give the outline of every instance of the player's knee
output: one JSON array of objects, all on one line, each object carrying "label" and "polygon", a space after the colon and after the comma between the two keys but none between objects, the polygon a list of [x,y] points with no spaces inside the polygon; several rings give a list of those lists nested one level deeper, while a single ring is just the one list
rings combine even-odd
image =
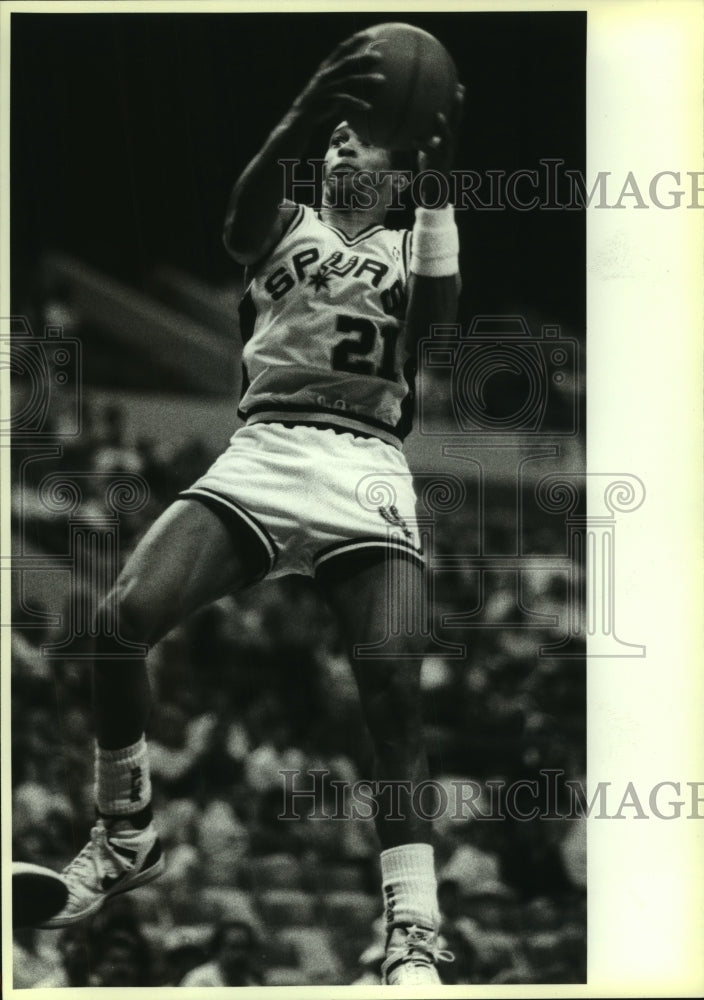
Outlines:
[{"label": "player's knee", "polygon": [[[380,626],[379,638],[348,646],[347,652],[354,669],[362,679],[368,671],[375,671],[379,677],[388,677],[395,683],[415,686],[419,684],[420,666],[427,652],[427,638],[419,633],[400,631],[394,634],[389,634],[385,626]],[[370,657],[370,650],[374,655]]]},{"label": "player's knee", "polygon": [[377,750],[386,746],[415,745],[421,737],[422,721],[419,669],[408,664],[401,665],[368,677],[359,677],[360,689],[367,725]]}]

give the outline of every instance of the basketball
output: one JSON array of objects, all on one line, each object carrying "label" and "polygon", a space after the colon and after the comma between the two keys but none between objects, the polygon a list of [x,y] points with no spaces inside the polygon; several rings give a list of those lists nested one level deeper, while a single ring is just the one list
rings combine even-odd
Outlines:
[{"label": "basketball", "polygon": [[12,862],[12,891],[13,921],[16,928],[36,927],[62,910],[68,898],[68,888],[62,877],[51,869],[30,863]]},{"label": "basketball", "polygon": [[416,27],[403,23],[386,23],[367,29],[372,39],[367,47],[382,53],[375,71],[383,74],[387,78],[368,100],[374,105],[370,112],[350,112],[347,120],[363,141],[389,149],[410,149],[420,140],[428,138],[433,132],[435,115],[438,111],[449,114],[458,81],[456,68],[450,55],[441,43],[432,35]]}]

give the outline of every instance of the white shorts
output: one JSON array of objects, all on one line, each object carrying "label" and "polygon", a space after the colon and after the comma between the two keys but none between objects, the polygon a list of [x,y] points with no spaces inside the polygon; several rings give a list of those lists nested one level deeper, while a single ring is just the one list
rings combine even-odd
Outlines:
[{"label": "white shorts", "polygon": [[228,448],[193,486],[179,494],[186,498],[199,498],[244,521],[260,540],[267,554],[269,579],[297,573],[313,577],[320,567],[343,554],[373,548],[394,549],[423,564],[417,521],[412,477],[402,452],[380,440],[303,425],[288,426],[278,423],[259,423],[245,426],[234,433]]}]

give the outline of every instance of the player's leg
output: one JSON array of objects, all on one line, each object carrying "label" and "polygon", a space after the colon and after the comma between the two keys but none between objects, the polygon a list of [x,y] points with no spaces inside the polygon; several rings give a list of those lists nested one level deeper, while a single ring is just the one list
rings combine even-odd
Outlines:
[{"label": "player's leg", "polygon": [[159,840],[152,823],[151,792],[146,741],[144,735],[151,700],[145,656],[116,656],[113,634],[106,624],[114,617],[121,639],[149,647],[163,637],[174,625],[207,602],[260,576],[267,567],[267,555],[244,522],[228,519],[199,500],[177,500],[150,528],[131,556],[99,614],[93,674],[96,733],[96,805],[99,818],[91,833],[91,840],[63,873],[69,889],[69,899],[63,910],[43,926],[63,927],[95,912],[108,896],[131,889],[156,877],[164,867]]},{"label": "player's leg", "polygon": [[374,779],[378,788],[376,826],[382,849],[381,860],[387,931],[387,959],[384,966],[385,980],[392,984],[439,983],[435,967],[439,916],[429,822],[413,807],[411,790],[429,776],[422,732],[420,670],[425,644],[419,611],[423,593],[423,569],[417,560],[380,548],[367,550],[367,555],[343,555],[321,567],[318,578],[339,622],[360,693],[361,703],[376,755]]},{"label": "player's leg", "polygon": [[[415,785],[428,778],[427,760],[422,735],[420,669],[425,641],[415,623],[408,621],[408,606],[398,598],[393,608],[387,591],[410,576],[419,587],[422,568],[402,556],[398,557],[380,547],[359,554],[342,556],[317,575],[338,621],[358,686],[364,716],[372,739],[375,755],[375,780],[379,782],[410,782]],[[389,849],[410,842],[430,843],[429,822],[408,807],[408,794],[397,794],[394,804],[390,788],[378,803],[376,826],[382,849]],[[402,818],[392,820],[384,818],[390,811]],[[379,643],[377,650],[368,648]]]},{"label": "player's leg", "polygon": [[[265,568],[265,553],[261,551],[247,526],[233,518],[227,520],[200,500],[181,499],[173,503],[149,529],[127,562],[112,592],[105,603],[115,616],[121,639],[151,647],[172,628],[200,607],[231,589],[257,578]],[[98,743],[107,750],[133,743],[143,732],[149,710],[149,691],[144,657],[111,658],[112,641],[110,636],[99,633],[96,642],[96,657],[94,665],[94,708]],[[106,616],[102,611],[98,621],[104,621]]]}]

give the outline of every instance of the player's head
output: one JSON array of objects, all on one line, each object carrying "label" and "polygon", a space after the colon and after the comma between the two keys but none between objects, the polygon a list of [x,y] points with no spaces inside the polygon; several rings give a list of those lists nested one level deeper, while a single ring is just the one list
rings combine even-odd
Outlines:
[{"label": "player's head", "polygon": [[354,208],[358,210],[386,208],[392,203],[392,188],[405,182],[397,155],[383,147],[374,145],[363,140],[347,121],[341,121],[332,131],[324,159],[324,203],[331,207],[347,210]]},{"label": "player's head", "polygon": [[246,981],[246,974],[252,964],[256,942],[254,931],[250,924],[243,920],[232,919],[226,921],[219,925],[215,933],[212,944],[212,950],[216,960],[225,973],[230,985],[244,985]]},{"label": "player's head", "polygon": [[348,122],[343,120],[335,126],[330,136],[325,157],[325,174],[351,166],[358,169],[377,170],[391,169],[391,154],[389,150],[364,141]]}]

